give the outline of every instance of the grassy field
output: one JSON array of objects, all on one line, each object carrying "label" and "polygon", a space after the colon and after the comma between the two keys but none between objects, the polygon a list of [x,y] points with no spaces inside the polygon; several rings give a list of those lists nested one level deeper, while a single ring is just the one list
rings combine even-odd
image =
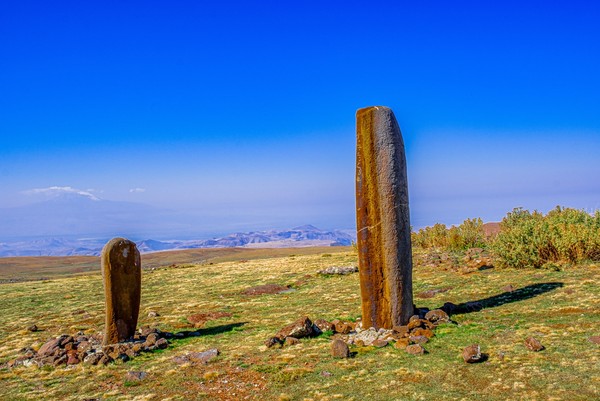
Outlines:
[{"label": "grassy field", "polygon": [[[430,298],[415,297],[416,305],[435,308],[446,302],[482,301],[484,310],[451,316],[455,323],[439,326],[433,339],[424,346],[430,353],[416,357],[391,347],[354,349],[356,357],[341,360],[330,357],[330,339],[323,335],[290,347],[266,349],[263,340],[299,317],[355,319],[360,316],[359,275],[324,277],[315,272],[327,266],[356,264],[356,256],[350,248],[305,251],[257,250],[256,258],[235,253],[197,263],[143,272],[140,325],[155,325],[167,331],[193,330],[185,317],[199,312],[230,312],[232,316],[207,322],[202,336],[172,341],[168,349],[145,354],[129,362],[98,366],[89,366],[0,369],[0,399],[13,400],[63,399],[68,400],[99,399],[132,400],[242,400],[247,399],[284,400],[600,400],[600,346],[587,338],[600,335],[600,268],[592,264],[563,270],[537,270],[485,269],[469,273],[417,265],[414,269],[415,294],[438,289],[445,290]],[[0,363],[16,358],[23,347],[38,346],[61,333],[96,333],[104,328],[102,281],[97,271],[88,274],[0,285]],[[175,356],[217,347],[222,355],[206,365],[179,365],[172,360]],[[467,365],[461,359],[461,350],[475,342],[490,356],[485,363]],[[242,294],[246,288],[269,283],[293,286],[291,292],[253,296]],[[523,344],[528,335],[537,337],[547,349],[537,353],[529,351]],[[140,381],[127,380],[127,371],[147,371],[147,377]],[[162,265],[182,264],[162,253]],[[30,332],[25,329],[34,322],[42,331]],[[150,310],[160,313],[158,317],[147,317]],[[516,291],[505,290],[511,284]],[[144,265],[151,257],[143,256]]]},{"label": "grassy field", "polygon": [[[143,254],[143,268],[148,269],[170,265],[217,263],[229,261],[246,260],[287,256],[291,254],[314,254],[326,252],[338,252],[345,249],[341,247],[307,247],[303,248],[253,249],[245,248],[228,248],[194,249]],[[52,279],[64,276],[70,276],[80,274],[87,274],[100,271],[100,258],[93,256],[70,256],[66,257],[16,257],[0,258],[0,283]]]}]

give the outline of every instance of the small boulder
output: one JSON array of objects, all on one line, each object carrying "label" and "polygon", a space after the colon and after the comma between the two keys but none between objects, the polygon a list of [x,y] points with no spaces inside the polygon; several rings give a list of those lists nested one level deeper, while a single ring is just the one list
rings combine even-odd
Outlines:
[{"label": "small boulder", "polygon": [[463,349],[462,355],[463,359],[466,363],[475,363],[480,362],[484,360],[484,356],[481,352],[480,346],[477,344],[473,344]]},{"label": "small boulder", "polygon": [[84,358],[83,363],[87,365],[97,365],[100,361],[104,355],[102,352],[95,352],[97,353],[93,353],[89,354]]},{"label": "small boulder", "polygon": [[60,338],[55,338],[50,340],[43,345],[42,345],[38,351],[38,354],[42,356],[48,356],[54,354],[57,349],[59,349],[61,338],[59,337]]},{"label": "small boulder", "polygon": [[540,341],[533,337],[528,337],[525,341],[525,346],[530,350],[536,352],[542,351],[542,350],[546,348],[542,345]]},{"label": "small boulder", "polygon": [[426,336],[418,335],[417,336],[413,335],[409,337],[409,341],[414,344],[424,344],[428,342],[429,340]]},{"label": "small boulder", "polygon": [[432,310],[428,312],[425,316],[425,319],[431,322],[436,324],[448,322],[450,321],[449,315],[443,310],[439,309],[435,309],[437,310]]},{"label": "small boulder", "polygon": [[591,342],[596,344],[600,344],[600,336],[591,336],[587,339]]},{"label": "small boulder", "polygon": [[382,339],[378,339],[374,341],[373,342],[371,345],[377,348],[381,348],[386,346],[388,345],[390,341],[388,340]]},{"label": "small boulder", "polygon": [[426,353],[426,351],[424,347],[420,344],[411,344],[413,345],[408,345],[405,349],[406,352],[412,355],[422,355]]},{"label": "small boulder", "polygon": [[278,337],[274,336],[269,338],[265,341],[265,345],[269,348],[274,347],[272,346],[277,346],[281,347],[283,344],[283,340]]},{"label": "small boulder", "polygon": [[37,325],[34,324],[32,325],[28,327],[27,326],[27,330],[31,332],[35,332],[39,331],[39,329]]},{"label": "small boulder", "polygon": [[402,339],[398,339],[394,344],[394,348],[399,349],[406,349],[410,344],[410,342],[408,338],[400,338]]},{"label": "small boulder", "polygon": [[334,325],[334,324],[324,319],[317,319],[314,321],[314,325],[319,328],[322,332],[329,331],[333,331],[335,326]]},{"label": "small boulder", "polygon": [[402,326],[394,326],[392,330],[393,330],[393,333],[392,333],[395,338],[401,338],[407,336],[408,336],[409,332],[408,326],[404,325]]},{"label": "small boulder", "polygon": [[147,375],[147,372],[141,371],[128,371],[125,376],[125,380],[130,382],[139,381],[143,380]]},{"label": "small boulder", "polygon": [[160,349],[164,349],[168,347],[168,341],[166,340],[167,339],[161,338],[157,340],[155,345]]},{"label": "small boulder", "polygon": [[148,317],[151,318],[155,318],[159,316],[160,316],[158,312],[154,311],[150,311],[148,314]]},{"label": "small boulder", "polygon": [[350,351],[348,346],[344,341],[337,339],[331,343],[331,353],[334,358],[349,358],[350,356]]},{"label": "small boulder", "polygon": [[281,339],[285,339],[286,337],[290,337],[301,338],[313,336],[315,333],[312,321],[306,316],[301,318],[289,325],[281,329],[275,336]]},{"label": "small boulder", "polygon": [[428,338],[429,339],[435,336],[434,332],[430,329],[418,328],[416,329],[415,329],[410,333],[414,336],[424,336]]}]

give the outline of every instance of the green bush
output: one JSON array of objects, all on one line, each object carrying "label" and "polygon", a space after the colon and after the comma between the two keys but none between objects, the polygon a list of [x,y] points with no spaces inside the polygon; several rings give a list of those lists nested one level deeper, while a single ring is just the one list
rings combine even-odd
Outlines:
[{"label": "green bush", "polygon": [[500,224],[500,231],[492,244],[497,265],[501,267],[528,268],[540,268],[546,266],[556,266],[555,263],[575,263],[585,261],[595,261],[600,260],[600,211],[596,212],[593,216],[584,211],[558,206],[545,216],[538,211],[530,212],[521,208],[517,208],[507,214]]},{"label": "green bush", "polygon": [[423,248],[441,248],[451,250],[463,250],[475,247],[481,247],[485,246],[485,236],[483,230],[483,221],[479,218],[474,219],[468,219],[458,226],[453,226],[448,228],[443,224],[435,224],[434,226],[421,229],[417,232],[412,234],[412,239],[413,245]]}]

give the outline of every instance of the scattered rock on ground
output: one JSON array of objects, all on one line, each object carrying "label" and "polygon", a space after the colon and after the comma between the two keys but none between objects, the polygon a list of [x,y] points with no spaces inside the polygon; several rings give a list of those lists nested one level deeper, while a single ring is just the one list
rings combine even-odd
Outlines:
[{"label": "scattered rock on ground", "polygon": [[350,351],[348,346],[344,341],[337,339],[331,343],[331,353],[333,357],[338,358],[346,358],[350,357]]},{"label": "scattered rock on ground", "polygon": [[38,325],[34,324],[32,325],[28,327],[27,326],[27,330],[31,332],[35,332],[39,331]]},{"label": "scattered rock on ground", "polygon": [[511,285],[510,284],[505,286],[502,289],[502,291],[507,292],[511,292],[515,291],[515,288]]},{"label": "scattered rock on ground", "polygon": [[50,339],[36,351],[30,346],[22,350],[25,354],[7,363],[6,367],[27,366],[36,365],[40,367],[47,365],[59,366],[64,365],[76,365],[82,363],[86,365],[105,365],[116,360],[127,361],[143,353],[166,348],[170,345],[167,339],[193,337],[201,334],[197,331],[188,331],[177,333],[163,332],[158,329],[144,326],[128,341],[102,346],[102,334],[85,335],[81,332],[74,336],[64,334],[58,337]]},{"label": "scattered rock on ground", "polygon": [[591,336],[587,339],[591,342],[596,344],[600,344],[600,336]]},{"label": "scattered rock on ground", "polygon": [[336,326],[332,323],[324,319],[317,319],[313,322],[322,332],[329,331],[334,331],[335,327]]},{"label": "scattered rock on ground", "polygon": [[437,310],[432,310],[428,312],[425,316],[425,319],[435,324],[443,323],[447,322],[446,323],[450,321],[449,315],[444,311],[440,309],[435,309]]},{"label": "scattered rock on ground", "polygon": [[528,337],[525,341],[525,346],[530,350],[536,352],[538,352],[546,348],[541,344],[541,342],[540,341],[533,337]]},{"label": "scattered rock on ground", "polygon": [[425,354],[426,351],[424,347],[420,344],[411,344],[413,345],[408,345],[405,349],[407,353],[414,355],[421,355]]},{"label": "scattered rock on ground", "polygon": [[356,266],[343,266],[339,267],[337,266],[333,266],[322,270],[318,271],[319,274],[326,275],[345,275],[358,272],[358,267]]},{"label": "scattered rock on ground", "polygon": [[217,357],[220,353],[219,349],[214,348],[206,351],[200,352],[191,352],[184,355],[177,356],[173,358],[173,361],[178,364],[192,363],[195,364],[206,364]]},{"label": "scattered rock on ground", "polygon": [[128,381],[140,381],[144,379],[147,375],[147,372],[141,371],[128,371],[125,376],[125,380]]},{"label": "scattered rock on ground", "polygon": [[480,346],[477,344],[473,344],[463,349],[462,355],[463,359],[466,363],[475,363],[480,362],[484,360],[484,356],[481,352]]},{"label": "scattered rock on ground", "polygon": [[287,326],[281,329],[275,336],[283,340],[287,337],[294,337],[298,339],[300,338],[309,337],[320,334],[318,333],[318,329],[306,315]]}]

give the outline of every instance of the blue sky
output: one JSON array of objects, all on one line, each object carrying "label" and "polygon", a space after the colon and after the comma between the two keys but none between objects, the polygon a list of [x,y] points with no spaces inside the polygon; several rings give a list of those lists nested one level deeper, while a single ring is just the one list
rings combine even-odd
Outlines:
[{"label": "blue sky", "polygon": [[237,219],[240,228],[281,227],[309,223],[328,228],[351,228],[354,224],[355,110],[370,105],[387,105],[394,110],[404,135],[407,152],[412,221],[416,227],[437,222],[458,223],[470,216],[496,221],[516,205],[545,211],[558,204],[590,210],[600,208],[600,55],[600,6],[592,2],[434,2],[383,1],[369,5],[363,2],[190,2],[65,2],[19,1],[0,4],[0,207],[12,207],[39,200],[30,190],[59,186],[88,190],[103,199],[144,203],[207,216],[226,225]]}]

